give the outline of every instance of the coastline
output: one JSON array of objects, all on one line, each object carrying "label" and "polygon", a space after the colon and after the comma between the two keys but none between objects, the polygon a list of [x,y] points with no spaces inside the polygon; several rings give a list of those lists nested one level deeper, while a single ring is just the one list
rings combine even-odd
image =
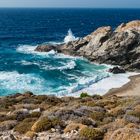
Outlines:
[{"label": "coastline", "polygon": [[119,88],[113,88],[108,91],[104,96],[116,95],[119,96],[140,96],[140,85],[139,87],[140,83],[140,74],[132,76],[129,77],[130,81],[121,87]]},{"label": "coastline", "polygon": [[96,95],[104,96],[115,95],[115,92],[118,92],[119,90],[120,89],[131,82],[133,78],[130,77],[134,77],[134,78],[138,76],[139,74],[139,78],[140,77],[139,73],[135,73],[131,72],[133,73],[127,72],[129,73],[121,74],[112,74],[110,77],[106,78],[103,79],[98,82],[93,84],[86,88],[78,91],[78,92],[73,93],[67,96],[78,97],[80,97],[80,94],[83,93],[87,93],[92,96],[98,94]]}]

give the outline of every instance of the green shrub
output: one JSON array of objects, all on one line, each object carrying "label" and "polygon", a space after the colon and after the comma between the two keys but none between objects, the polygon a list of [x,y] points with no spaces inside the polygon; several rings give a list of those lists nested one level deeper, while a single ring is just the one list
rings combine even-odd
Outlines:
[{"label": "green shrub", "polygon": [[32,128],[33,131],[36,132],[40,132],[51,129],[52,128],[53,128],[58,125],[61,126],[63,125],[62,120],[61,122],[60,120],[56,118],[52,119],[47,118],[49,117],[44,117],[46,118],[43,118],[37,122],[36,122]]},{"label": "green shrub", "polygon": [[140,120],[140,111],[131,111],[127,113],[129,114],[127,115],[131,115],[139,118]]},{"label": "green shrub", "polygon": [[104,133],[98,129],[90,128],[86,127],[86,128],[81,129],[80,133],[80,137],[81,137],[86,140],[102,140],[104,135]]},{"label": "green shrub", "polygon": [[81,93],[80,98],[90,97],[91,96],[86,93]]},{"label": "green shrub", "polygon": [[35,119],[28,118],[26,119],[25,119],[17,125],[16,126],[14,129],[16,131],[20,133],[20,134],[24,134],[30,130],[31,130],[31,128],[35,122],[37,120]]},{"label": "green shrub", "polygon": [[30,115],[31,118],[39,118],[41,116],[41,112],[32,112]]},{"label": "green shrub", "polygon": [[90,101],[84,104],[87,106],[93,107],[97,105],[96,104],[94,101]]},{"label": "green shrub", "polygon": [[91,112],[90,118],[91,118],[96,121],[103,121],[101,120],[105,117],[105,113],[103,112],[93,112],[92,114]]}]

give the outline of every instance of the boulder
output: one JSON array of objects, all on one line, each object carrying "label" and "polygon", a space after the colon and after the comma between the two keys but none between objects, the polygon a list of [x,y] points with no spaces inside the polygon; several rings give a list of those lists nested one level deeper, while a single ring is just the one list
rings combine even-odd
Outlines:
[{"label": "boulder", "polygon": [[137,117],[132,115],[126,114],[124,117],[124,118],[127,122],[136,123],[140,123],[140,121],[139,117]]},{"label": "boulder", "polygon": [[15,120],[8,120],[10,121],[5,121],[0,123],[0,131],[3,131],[1,132],[5,131],[10,130],[16,126],[17,125],[17,121]]},{"label": "boulder", "polygon": [[41,52],[48,52],[52,50],[56,50],[57,49],[56,46],[52,45],[41,45],[37,46],[38,47],[34,50],[36,51]]},{"label": "boulder", "polygon": [[125,73],[125,70],[119,67],[116,67],[109,69],[109,73],[110,72],[114,74]]},{"label": "boulder", "polygon": [[72,124],[67,125],[65,129],[64,128],[64,133],[67,133],[72,131],[73,130],[77,130],[78,131],[88,126],[78,123],[70,123]]}]

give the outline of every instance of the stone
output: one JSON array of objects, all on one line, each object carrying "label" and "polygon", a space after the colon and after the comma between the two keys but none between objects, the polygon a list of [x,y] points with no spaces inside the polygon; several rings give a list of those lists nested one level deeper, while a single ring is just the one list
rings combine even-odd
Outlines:
[{"label": "stone", "polygon": [[56,50],[57,49],[55,45],[46,45],[42,44],[44,45],[39,45],[35,50],[35,51],[42,52],[48,52],[52,50]]},{"label": "stone", "polygon": [[140,119],[138,117],[127,114],[124,116],[124,118],[127,122],[136,123],[140,123]]},{"label": "stone", "polygon": [[115,32],[121,32],[127,30],[132,30],[136,29],[134,30],[140,31],[140,21],[139,20],[135,20],[133,21],[132,21],[128,23],[122,23],[121,25],[116,28]]},{"label": "stone", "polygon": [[0,137],[0,140],[16,140],[16,139],[12,134],[8,134],[10,135]]},{"label": "stone", "polygon": [[73,132],[74,131],[78,131],[88,126],[78,123],[72,123],[68,125],[67,125],[65,129],[64,128],[64,133]]},{"label": "stone", "polygon": [[15,120],[10,120],[2,122],[0,124],[0,131],[12,130],[10,129],[14,128],[17,124],[17,121]]},{"label": "stone", "polygon": [[113,73],[114,74],[125,73],[125,70],[121,68],[117,67],[115,67],[110,69],[109,68],[109,72]]}]

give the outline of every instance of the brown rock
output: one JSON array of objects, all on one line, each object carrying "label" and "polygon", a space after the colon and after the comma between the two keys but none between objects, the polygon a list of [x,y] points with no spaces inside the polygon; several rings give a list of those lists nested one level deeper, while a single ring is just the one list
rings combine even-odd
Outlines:
[{"label": "brown rock", "polygon": [[35,50],[35,51],[42,52],[48,52],[52,50],[57,50],[56,46],[50,45],[39,45]]},{"label": "brown rock", "polygon": [[10,121],[5,121],[0,123],[0,131],[5,131],[10,130],[17,125],[17,121],[15,120],[8,120]]},{"label": "brown rock", "polygon": [[120,32],[128,30],[132,30],[130,29],[140,31],[140,21],[138,20],[134,20],[136,21],[132,21],[128,23],[123,23],[119,26],[117,28],[115,31],[116,32]]},{"label": "brown rock", "polygon": [[78,131],[88,126],[78,123],[70,123],[72,124],[67,125],[65,129],[64,128],[64,133],[67,133],[72,131],[73,130],[77,130]]},{"label": "brown rock", "polygon": [[121,128],[115,131],[109,132],[105,135],[104,140],[139,140],[140,138],[140,133],[138,129],[131,129],[125,128]]}]

